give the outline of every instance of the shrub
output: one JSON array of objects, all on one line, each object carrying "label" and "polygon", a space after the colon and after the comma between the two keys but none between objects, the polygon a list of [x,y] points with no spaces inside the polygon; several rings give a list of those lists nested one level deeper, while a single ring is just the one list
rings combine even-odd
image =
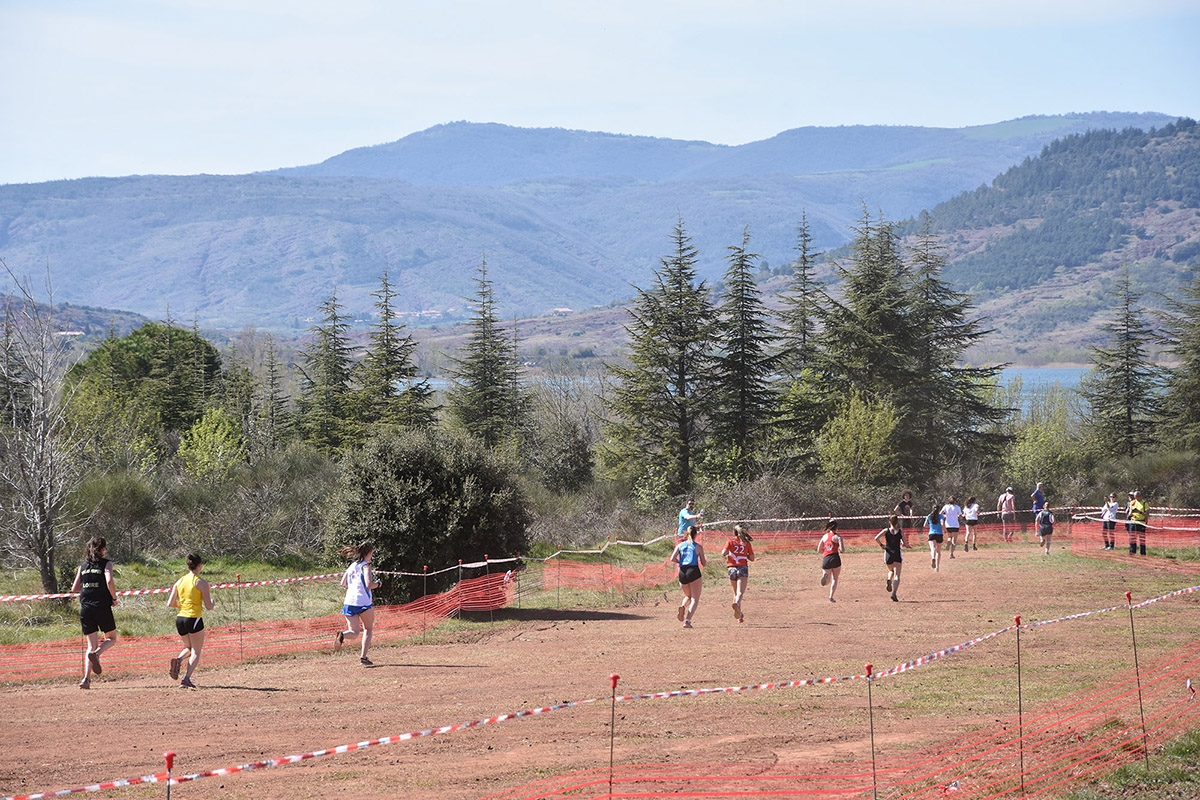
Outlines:
[{"label": "shrub", "polygon": [[[340,546],[370,540],[376,548],[372,564],[380,571],[422,572],[424,566],[435,569],[458,562],[507,557],[527,552],[527,532],[531,519],[527,501],[509,465],[468,438],[432,431],[407,431],[382,435],[368,441],[361,450],[347,454],[341,465],[341,475],[327,509],[326,551],[332,559]],[[418,593],[421,587],[412,582],[386,581],[377,596],[382,602],[405,602]],[[441,590],[456,576],[429,580],[429,591]]]}]

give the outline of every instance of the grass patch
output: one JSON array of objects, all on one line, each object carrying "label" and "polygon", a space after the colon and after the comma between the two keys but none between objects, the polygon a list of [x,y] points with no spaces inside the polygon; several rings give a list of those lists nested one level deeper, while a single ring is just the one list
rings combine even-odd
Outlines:
[{"label": "grass patch", "polygon": [[[311,617],[340,609],[343,591],[336,580],[214,591],[215,609],[204,613],[209,625],[231,624],[239,620],[288,619]],[[0,644],[12,644],[61,639],[79,635],[78,600],[68,599],[0,603]],[[204,564],[202,575],[212,584],[242,582],[262,581],[335,571],[317,562],[292,558],[276,563],[231,560],[215,557]],[[166,593],[123,597],[114,611],[118,632],[126,636],[149,636],[171,633],[174,611],[166,606]],[[183,558],[114,563],[114,578],[118,591],[169,587],[187,570]],[[26,571],[0,581],[0,594],[33,594],[41,591],[36,572]]]},{"label": "grass patch", "polygon": [[1090,784],[1062,795],[1062,800],[1193,800],[1200,796],[1200,731],[1192,731],[1172,741],[1160,753],[1151,755],[1149,772],[1142,760],[1125,766]]}]

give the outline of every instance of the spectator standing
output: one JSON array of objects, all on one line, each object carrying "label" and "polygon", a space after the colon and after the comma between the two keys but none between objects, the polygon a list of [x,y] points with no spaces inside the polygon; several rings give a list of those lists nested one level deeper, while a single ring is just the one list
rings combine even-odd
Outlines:
[{"label": "spectator standing", "polygon": [[914,508],[912,500],[912,491],[905,490],[900,501],[892,511],[899,519],[901,528],[909,528],[914,518]]},{"label": "spectator standing", "polygon": [[688,497],[684,506],[680,511],[678,515],[678,522],[676,538],[678,540],[683,538],[689,526],[699,526],[704,514],[703,510],[696,512],[694,510],[695,499]]},{"label": "spectator standing", "polygon": [[1137,554],[1139,546],[1141,555],[1146,555],[1146,531],[1149,510],[1148,505],[1143,499],[1139,489],[1130,493],[1130,498],[1127,511],[1127,518],[1129,522],[1129,530],[1130,554]]},{"label": "spectator standing", "polygon": [[1036,483],[1035,490],[1030,494],[1031,502],[1031,513],[1036,525],[1036,521],[1038,514],[1046,505],[1046,500],[1044,490],[1044,484],[1040,481]]},{"label": "spectator standing", "polygon": [[997,509],[1001,522],[1003,539],[1006,543],[1013,541],[1016,514],[1015,503],[1015,496],[1013,492],[1013,487],[1009,486],[998,498]]},{"label": "spectator standing", "polygon": [[1116,493],[1110,493],[1101,508],[1101,514],[1103,545],[1103,550],[1115,550],[1115,530],[1117,517],[1119,510]]}]

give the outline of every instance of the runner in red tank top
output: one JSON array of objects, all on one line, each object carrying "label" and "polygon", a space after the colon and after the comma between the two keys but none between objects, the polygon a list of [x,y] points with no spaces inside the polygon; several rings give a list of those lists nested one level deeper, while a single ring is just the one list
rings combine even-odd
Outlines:
[{"label": "runner in red tank top", "polygon": [[820,586],[830,585],[829,602],[835,602],[834,596],[840,575],[841,565],[840,555],[844,550],[844,541],[837,532],[838,524],[836,520],[830,519],[825,526],[826,532],[818,543],[817,550],[822,556],[822,576],[820,582]]},{"label": "runner in red tank top", "polygon": [[739,623],[744,621],[744,615],[741,608],[741,603],[748,581],[748,565],[755,557],[751,543],[752,537],[740,523],[733,528],[734,537],[727,542],[722,552],[727,558],[727,570],[734,596],[732,607],[735,617]]}]

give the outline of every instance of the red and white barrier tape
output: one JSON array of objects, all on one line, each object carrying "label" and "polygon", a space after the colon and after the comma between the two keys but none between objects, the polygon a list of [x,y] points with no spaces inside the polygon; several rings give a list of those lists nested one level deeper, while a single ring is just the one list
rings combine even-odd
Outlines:
[{"label": "red and white barrier tape", "polygon": [[507,557],[509,558],[487,559],[483,561],[464,563],[460,563],[456,565],[433,571],[415,572],[373,570],[375,574],[409,577],[422,577],[442,574],[465,568],[477,569],[499,564],[518,562],[524,559],[518,557]]},{"label": "red and white barrier tape", "polygon": [[[644,541],[609,540],[599,547],[590,549],[561,549],[544,558],[514,557],[462,563],[433,571],[419,572],[385,571],[377,570],[376,574],[409,577],[418,577],[438,575],[464,568],[479,569],[496,564],[538,561],[547,562],[564,555],[589,555],[604,554],[610,546],[616,545],[636,547],[647,547],[665,540],[674,540],[674,534],[666,534]],[[212,589],[246,588],[338,578],[342,575],[335,573],[250,582],[234,582],[211,585]],[[750,524],[777,523],[815,523],[822,526],[827,517],[800,517],[796,518],[770,518],[746,520],[729,519],[706,523],[706,527],[715,528],[735,523]],[[0,595],[0,602],[26,601],[75,598],[80,594],[68,592],[18,595]],[[137,596],[169,593],[170,587],[118,591],[118,596]],[[840,521],[887,519],[886,513],[873,515],[843,516],[835,517]],[[1174,531],[1192,531],[1196,529],[1157,525],[1146,523],[1147,530]],[[1076,514],[1071,518],[1077,521],[1101,521],[1090,513]],[[1186,518],[1195,514],[1162,513],[1154,515],[1158,518]],[[999,513],[991,511],[981,511],[981,517]],[[1090,507],[1074,507],[1085,511]],[[920,519],[919,515],[905,518]]]},{"label": "red and white barrier tape", "polygon": [[168,773],[164,772],[134,778],[104,782],[76,788],[7,797],[2,800],[40,800],[47,798],[65,796],[71,794],[98,791],[105,791],[137,785],[164,782],[168,780]]},{"label": "red and white barrier tape", "polygon": [[[525,717],[542,715],[553,711],[582,706],[611,699],[604,697],[563,703],[494,716],[478,720],[333,747],[301,754],[276,758],[170,778],[171,785],[212,777],[224,776],[252,770],[298,763],[318,757],[344,753],[435,735],[455,732]],[[1016,624],[909,661],[870,676],[863,674],[736,686],[676,690],[656,693],[615,696],[612,700],[619,702],[701,696],[714,694],[811,686],[866,679],[876,680],[905,672],[934,662],[1017,628]],[[94,784],[77,788],[0,798],[0,800],[33,800],[163,781],[168,779],[167,773],[157,773],[149,776]],[[1125,607],[1113,606],[1054,619],[1025,624],[1024,627],[1031,628],[1119,610]],[[1127,607],[1139,608],[1171,598],[1200,591],[1200,585],[1177,590]]]},{"label": "red and white barrier tape", "polygon": [[[297,763],[323,756],[347,753],[382,745],[391,744],[439,734],[451,733],[520,718],[541,715],[549,712],[596,702],[598,700],[584,700],[524,710],[477,720],[348,744],[305,753],[253,762],[169,778],[170,786],[212,777],[220,777],[260,769]],[[0,798],[0,800],[37,800],[84,792],[101,791],[139,784],[168,781],[168,773],[157,773],[151,776],[99,783],[77,788]]]},{"label": "red and white barrier tape", "polygon": [[[210,589],[219,590],[234,588],[246,588],[302,582],[315,581],[341,577],[342,572],[317,575],[291,577],[278,579],[248,582],[229,582],[210,585]],[[48,594],[10,595],[0,596],[0,602],[72,598],[79,597],[79,593],[55,593]],[[158,587],[160,588],[123,590],[117,592],[117,597],[132,596],[139,596],[170,593],[171,587]]]}]

